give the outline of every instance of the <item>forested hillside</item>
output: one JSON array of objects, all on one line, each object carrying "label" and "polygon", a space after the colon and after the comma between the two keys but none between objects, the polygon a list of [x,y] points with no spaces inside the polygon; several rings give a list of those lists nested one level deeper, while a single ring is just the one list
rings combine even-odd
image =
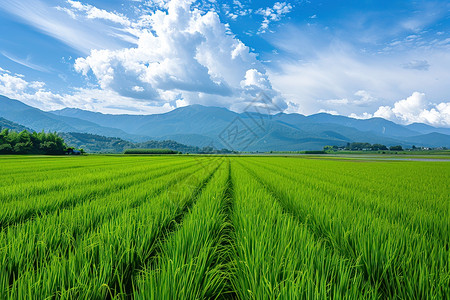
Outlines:
[{"label": "forested hillside", "polygon": [[99,135],[84,133],[68,132],[70,133],[59,133],[64,139],[68,145],[77,148],[83,148],[86,152],[105,153],[122,153],[128,149],[169,149],[183,153],[230,153],[231,151],[225,149],[217,150],[211,147],[203,147],[191,146],[179,143],[171,140],[157,141],[152,140],[140,143],[134,143],[119,138],[111,137],[107,137]]}]

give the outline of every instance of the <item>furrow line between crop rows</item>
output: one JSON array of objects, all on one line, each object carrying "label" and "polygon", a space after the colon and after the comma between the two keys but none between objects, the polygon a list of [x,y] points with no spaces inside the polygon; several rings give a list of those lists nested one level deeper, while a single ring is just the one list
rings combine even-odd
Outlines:
[{"label": "furrow line between crop rows", "polygon": [[184,218],[195,204],[198,198],[201,194],[223,162],[222,160],[210,173],[206,178],[202,180],[198,186],[194,187],[193,191],[186,201],[178,208],[173,218],[163,223],[159,226],[158,233],[155,237],[147,256],[143,259],[135,262],[134,266],[132,266],[126,276],[123,277],[123,283],[120,289],[126,295],[132,295],[134,290],[133,279],[137,274],[137,270],[144,268],[148,264],[154,264],[157,256],[161,253],[166,241],[178,228],[177,228]]},{"label": "furrow line between crop rows", "polygon": [[232,211],[232,197],[231,167],[229,159],[227,164],[219,167],[208,184],[199,196],[195,205],[183,219],[183,222],[166,238],[154,260],[147,264],[145,269],[141,271],[137,279],[138,286],[133,296],[137,299],[229,299],[234,298],[234,291],[231,284],[232,264],[234,259],[233,250],[231,215]]},{"label": "furrow line between crop rows", "polygon": [[219,262],[221,266],[222,271],[225,276],[224,288],[220,294],[216,295],[217,299],[237,299],[237,294],[233,282],[235,275],[235,263],[236,255],[235,246],[236,248],[235,239],[235,228],[233,223],[234,203],[234,188],[231,163],[229,159],[228,164],[228,176],[225,187],[223,209],[222,207],[225,217],[224,228],[223,228],[220,247],[221,251]]}]

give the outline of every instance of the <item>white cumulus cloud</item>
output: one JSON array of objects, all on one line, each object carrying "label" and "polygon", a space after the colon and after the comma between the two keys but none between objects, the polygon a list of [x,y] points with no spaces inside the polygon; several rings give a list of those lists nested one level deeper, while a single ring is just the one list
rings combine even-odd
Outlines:
[{"label": "white cumulus cloud", "polygon": [[[351,105],[352,107],[359,106],[366,106],[372,103],[377,101],[378,100],[374,97],[368,92],[364,90],[360,90],[356,92],[355,91],[354,96],[358,97],[357,99],[353,98],[332,99],[322,100],[318,100],[319,103],[322,103],[332,107],[341,107],[347,105]],[[356,116],[356,114],[352,113],[352,115]]]},{"label": "white cumulus cloud", "polygon": [[[230,33],[228,27],[220,21],[219,16],[213,11],[203,12],[190,6],[193,1],[173,0],[165,4],[165,9],[157,10],[144,18],[146,27],[139,29],[137,46],[118,50],[92,50],[89,56],[77,58],[74,69],[88,76],[92,72],[102,89],[114,91],[123,96],[146,100],[168,102],[183,99],[189,103],[202,101],[211,95],[216,97],[216,101],[222,101],[222,105],[230,107],[232,96],[234,102],[245,102],[254,96],[254,89],[258,88],[281,103],[284,103],[278,92],[274,91],[262,65],[248,47]],[[258,82],[246,82],[249,80],[258,80]]]},{"label": "white cumulus cloud", "polygon": [[40,108],[54,109],[63,107],[62,102],[62,97],[60,95],[56,95],[50,92],[45,89],[45,83],[38,81],[27,82],[22,75],[16,74],[12,75],[8,70],[0,69],[0,95],[19,100],[24,102],[27,104]]},{"label": "white cumulus cloud", "polygon": [[339,115],[339,113],[337,111],[331,110],[320,109],[318,112],[319,113],[325,113],[333,115]]},{"label": "white cumulus cloud", "polygon": [[259,32],[263,33],[266,32],[271,22],[280,21],[282,17],[289,13],[292,9],[293,7],[290,3],[284,2],[276,2],[273,7],[267,7],[263,9],[262,8],[256,11],[256,13],[261,15],[264,16],[264,20],[262,21],[261,26],[259,30]]},{"label": "white cumulus cloud", "polygon": [[404,124],[408,124],[416,122],[425,123],[435,126],[441,126],[450,127],[450,102],[443,102],[438,104],[434,104],[427,101],[424,93],[414,92],[411,96],[407,98],[394,103],[393,107],[389,106],[380,106],[374,114],[374,117],[380,117]]},{"label": "white cumulus cloud", "polygon": [[373,115],[369,113],[365,112],[364,113],[360,115],[353,113],[352,112],[349,116],[350,118],[359,119],[368,119],[373,118]]}]

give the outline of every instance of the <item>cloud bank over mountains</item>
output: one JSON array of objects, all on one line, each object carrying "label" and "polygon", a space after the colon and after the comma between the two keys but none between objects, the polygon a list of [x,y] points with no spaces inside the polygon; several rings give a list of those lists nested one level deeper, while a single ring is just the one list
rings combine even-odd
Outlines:
[{"label": "cloud bank over mountains", "polygon": [[[322,111],[359,118],[381,117],[403,124],[422,122],[432,125],[450,127],[450,121],[447,77],[450,64],[450,39],[443,30],[433,33],[428,28],[443,17],[441,11],[450,8],[450,4],[423,5],[419,2],[416,12],[406,16],[399,16],[388,26],[376,19],[377,11],[362,17],[358,11],[334,11],[329,15],[317,8],[300,17],[302,10],[313,4],[295,0],[274,2],[232,1],[160,0],[156,1],[124,0],[122,10],[108,9],[106,4],[72,0],[53,2],[49,0],[12,0],[0,4],[0,9],[33,29],[70,47],[76,54],[61,59],[71,70],[66,75],[79,81],[65,89],[54,89],[51,83],[39,77],[14,73],[13,68],[0,65],[0,93],[45,110],[73,107],[108,113],[148,114],[166,112],[178,107],[194,104],[225,107],[237,111],[242,111],[263,92],[283,111],[310,114]],[[46,74],[60,72],[55,76],[66,77],[62,71],[42,67],[35,61],[3,54],[3,58],[34,70],[46,70]],[[339,21],[333,20],[333,15],[339,16]],[[14,53],[5,51],[0,48],[0,53]]]}]

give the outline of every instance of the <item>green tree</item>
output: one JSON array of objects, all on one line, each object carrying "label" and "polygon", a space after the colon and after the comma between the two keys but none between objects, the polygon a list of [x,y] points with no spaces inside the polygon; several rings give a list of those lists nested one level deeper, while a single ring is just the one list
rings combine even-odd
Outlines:
[{"label": "green tree", "polygon": [[13,150],[14,148],[14,153],[21,154],[30,154],[32,149],[32,146],[30,142],[25,142],[27,143],[21,142],[15,144]]},{"label": "green tree", "polygon": [[401,145],[396,145],[398,146],[391,146],[389,149],[389,150],[394,151],[403,151],[403,149]]},{"label": "green tree", "polygon": [[0,154],[11,154],[13,153],[13,149],[10,144],[0,144]]},{"label": "green tree", "polygon": [[379,144],[373,144],[372,146],[372,150],[376,151],[381,150],[388,150],[388,149],[385,145]]},{"label": "green tree", "polygon": [[66,145],[63,139],[55,133],[47,133],[43,132],[37,133],[35,132],[31,133],[25,130],[19,133],[5,129],[0,132],[0,154],[54,154],[65,154]]}]

